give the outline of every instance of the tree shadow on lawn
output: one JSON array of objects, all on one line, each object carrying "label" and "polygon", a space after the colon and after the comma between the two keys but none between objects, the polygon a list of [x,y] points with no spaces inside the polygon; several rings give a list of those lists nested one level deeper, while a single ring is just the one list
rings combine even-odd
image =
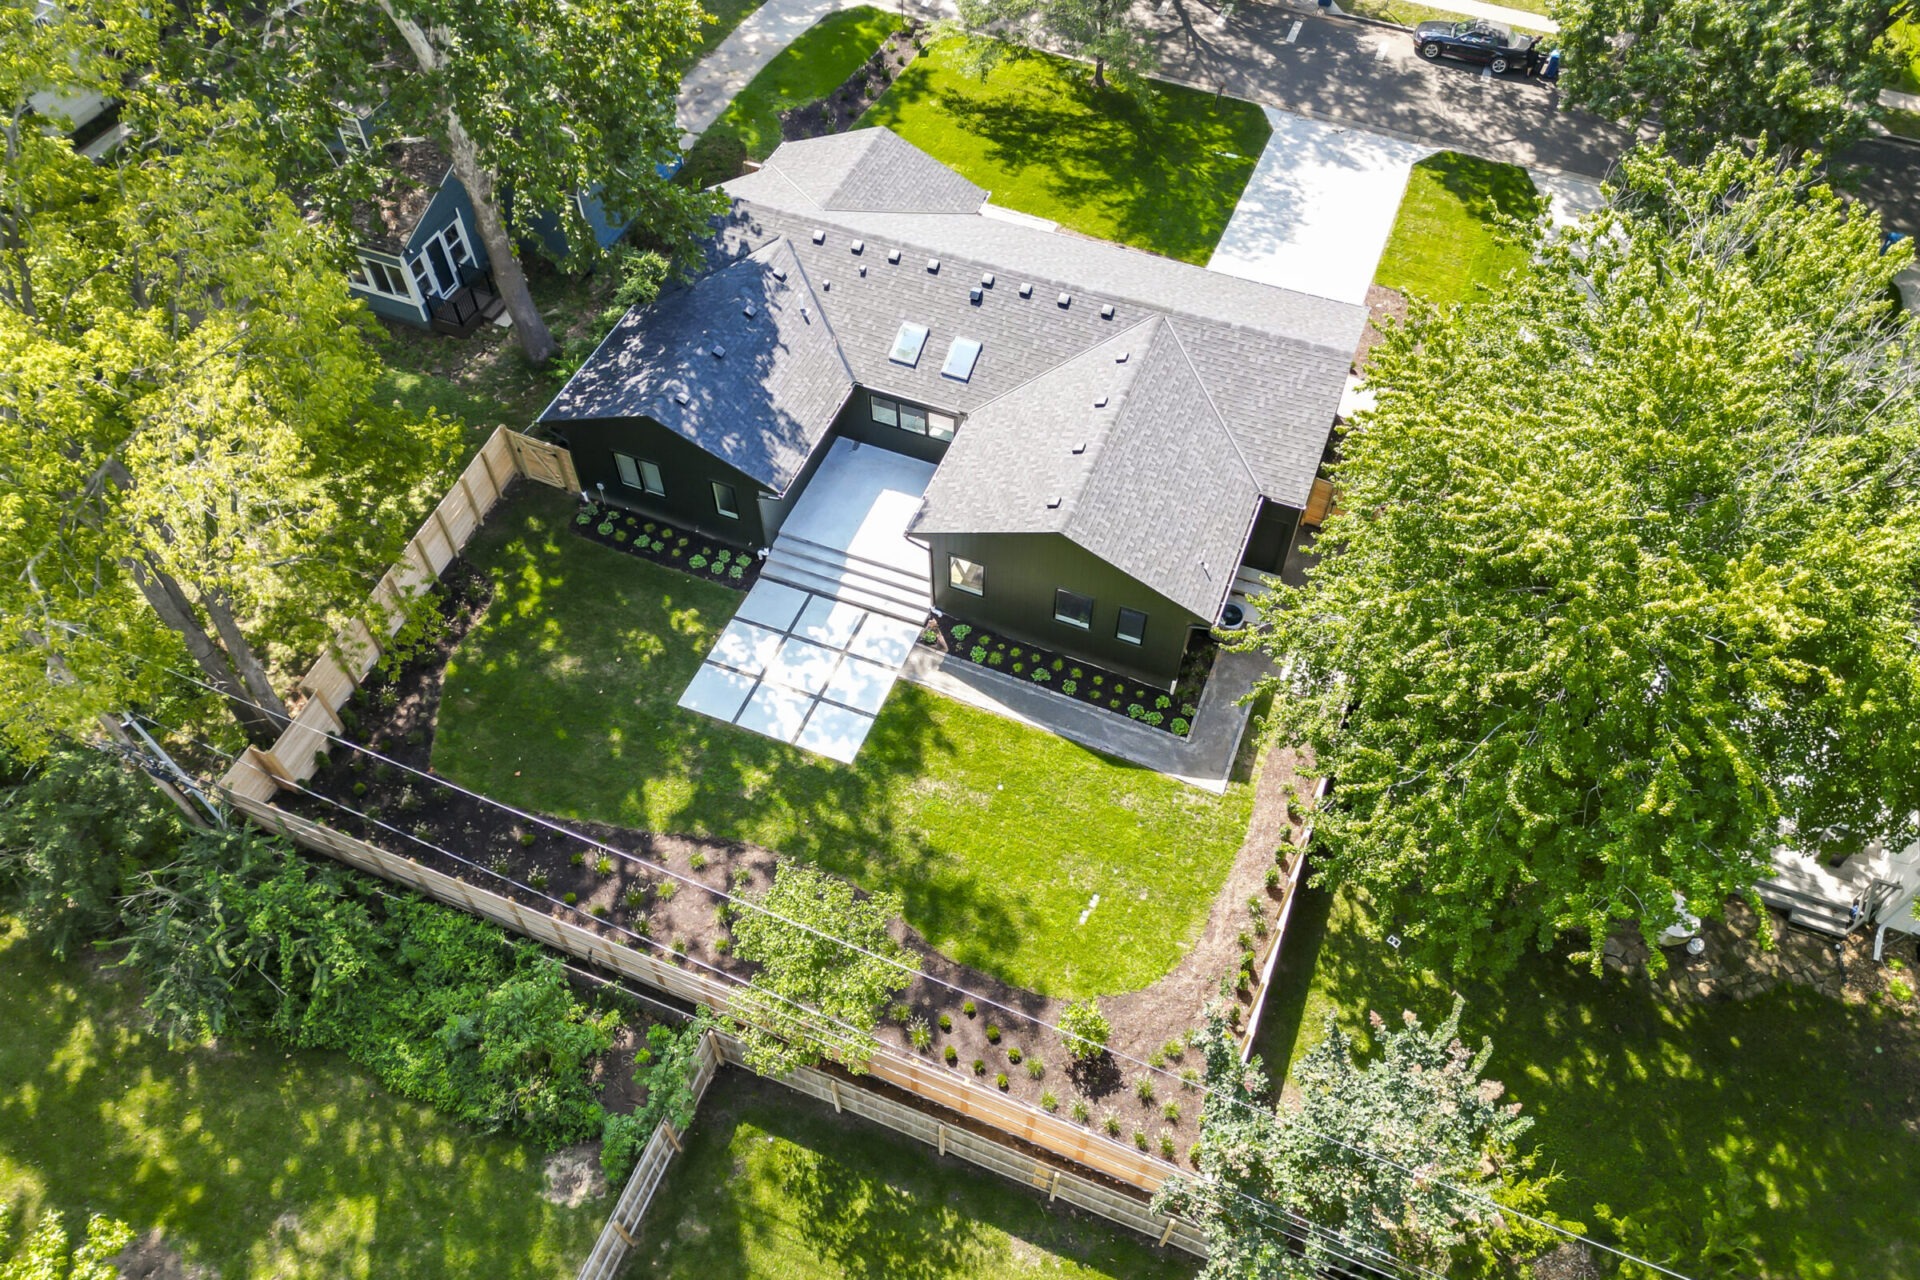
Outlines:
[{"label": "tree shadow on lawn", "polygon": [[1417,161],[1414,167],[1435,175],[1443,189],[1457,200],[1469,215],[1492,228],[1499,230],[1504,219],[1511,218],[1529,223],[1545,212],[1547,203],[1523,167],[1489,161],[1457,152],[1443,151]]},{"label": "tree shadow on lawn", "polygon": [[[1527,1139],[1563,1179],[1548,1194],[1553,1209],[1599,1233],[1593,1206],[1669,1220],[1670,1234],[1698,1233],[1707,1198],[1747,1174],[1757,1181],[1762,1208],[1753,1220],[1769,1275],[1834,1276],[1843,1257],[1867,1274],[1910,1274],[1920,1237],[1900,1208],[1920,1198],[1920,1163],[1910,1158],[1920,1125],[1920,1028],[1910,1019],[1787,986],[1748,1001],[1678,999],[1655,989],[1644,979],[1609,973],[1597,978],[1562,954],[1533,955],[1498,983],[1464,983],[1463,1040],[1491,1038],[1495,1050],[1487,1070],[1537,1122]],[[1281,981],[1271,994],[1261,1044],[1272,1071],[1319,1039],[1321,1017],[1330,1006],[1363,1047],[1371,1046],[1365,1014],[1412,1009],[1431,1025],[1451,1007],[1452,987],[1361,933],[1349,898],[1315,890],[1289,926]],[[1698,1274],[1702,1259],[1682,1255],[1677,1264]]]}]

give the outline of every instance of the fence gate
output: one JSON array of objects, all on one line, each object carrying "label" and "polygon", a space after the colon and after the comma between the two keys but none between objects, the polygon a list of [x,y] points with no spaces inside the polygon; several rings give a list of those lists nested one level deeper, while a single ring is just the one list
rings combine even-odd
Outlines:
[{"label": "fence gate", "polygon": [[573,493],[580,493],[580,486],[568,449],[518,433],[509,431],[507,436],[518,470],[530,479]]}]

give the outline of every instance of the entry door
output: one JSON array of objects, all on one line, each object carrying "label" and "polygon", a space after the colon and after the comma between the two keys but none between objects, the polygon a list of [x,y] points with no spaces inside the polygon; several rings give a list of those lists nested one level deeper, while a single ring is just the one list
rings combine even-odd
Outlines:
[{"label": "entry door", "polygon": [[460,270],[472,261],[472,255],[461,220],[456,214],[455,219],[429,240],[423,248],[423,256],[429,265],[437,292],[441,297],[450,295],[460,287]]}]

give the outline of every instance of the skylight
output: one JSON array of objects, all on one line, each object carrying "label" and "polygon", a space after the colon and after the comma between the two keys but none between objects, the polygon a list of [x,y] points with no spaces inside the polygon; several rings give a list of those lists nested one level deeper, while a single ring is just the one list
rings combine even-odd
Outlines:
[{"label": "skylight", "polygon": [[955,338],[951,344],[942,369],[942,376],[964,382],[969,380],[982,349],[982,342],[969,338]]},{"label": "skylight", "polygon": [[929,327],[908,322],[901,325],[889,354],[891,361],[911,367],[916,365],[929,335]]}]

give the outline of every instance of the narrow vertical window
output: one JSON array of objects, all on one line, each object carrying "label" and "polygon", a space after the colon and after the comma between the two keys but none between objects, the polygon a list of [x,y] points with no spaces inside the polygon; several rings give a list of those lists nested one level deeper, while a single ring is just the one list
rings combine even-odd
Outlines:
[{"label": "narrow vertical window", "polygon": [[712,488],[716,511],[722,516],[735,519],[739,518],[736,492],[733,486],[719,481],[713,481]]},{"label": "narrow vertical window", "polygon": [[1121,641],[1137,645],[1143,644],[1147,616],[1146,612],[1124,607],[1118,610],[1118,619],[1116,627],[1116,637]]}]

